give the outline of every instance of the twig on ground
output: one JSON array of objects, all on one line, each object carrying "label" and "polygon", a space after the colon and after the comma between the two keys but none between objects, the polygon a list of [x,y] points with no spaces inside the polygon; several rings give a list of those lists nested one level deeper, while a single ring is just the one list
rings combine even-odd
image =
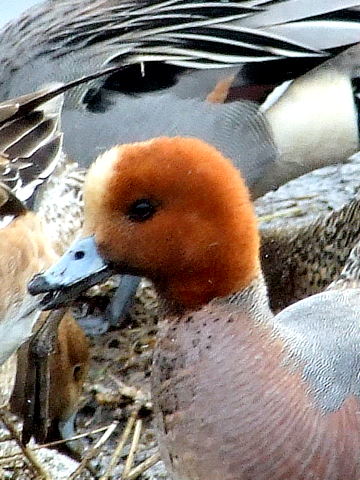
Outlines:
[{"label": "twig on ground", "polygon": [[104,431],[108,430],[113,424],[112,422],[112,424],[99,428],[80,434],[64,439],[51,442],[34,447],[32,450],[38,450],[42,448],[45,448],[52,447],[79,439]]},{"label": "twig on ground", "polygon": [[131,413],[128,419],[127,423],[117,446],[112,456],[108,466],[104,474],[99,480],[108,480],[115,466],[116,466],[121,455],[126,442],[130,435],[138,415],[138,408]]},{"label": "twig on ground", "polygon": [[155,453],[148,458],[129,472],[126,477],[126,480],[133,480],[146,471],[154,465],[159,462],[161,458],[159,453]]},{"label": "twig on ground", "polygon": [[76,469],[70,476],[68,480],[74,480],[83,470],[87,468],[87,465],[90,460],[95,457],[103,445],[109,438],[118,426],[118,422],[113,422],[107,429],[99,440],[87,453],[79,465]]},{"label": "twig on ground", "polygon": [[141,419],[137,419],[135,426],[134,433],[130,449],[128,456],[126,460],[125,466],[122,475],[122,479],[126,479],[128,474],[131,469],[134,460],[134,456],[138,446],[141,433],[142,425],[142,421]]}]

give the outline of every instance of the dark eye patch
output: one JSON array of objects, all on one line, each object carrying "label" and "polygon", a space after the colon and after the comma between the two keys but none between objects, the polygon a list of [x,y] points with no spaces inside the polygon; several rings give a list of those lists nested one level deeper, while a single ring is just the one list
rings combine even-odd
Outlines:
[{"label": "dark eye patch", "polygon": [[128,211],[128,217],[133,221],[138,222],[142,222],[147,220],[153,216],[156,212],[156,207],[153,201],[146,199],[140,199],[133,202]]}]

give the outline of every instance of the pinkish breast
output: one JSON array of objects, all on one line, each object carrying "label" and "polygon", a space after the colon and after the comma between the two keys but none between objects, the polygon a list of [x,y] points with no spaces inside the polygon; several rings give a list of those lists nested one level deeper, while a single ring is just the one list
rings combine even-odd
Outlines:
[{"label": "pinkish breast", "polygon": [[160,336],[153,366],[152,389],[158,427],[158,438],[162,456],[173,479],[191,480],[358,480],[360,476],[360,409],[358,400],[349,396],[336,411],[325,413],[316,406],[310,388],[301,378],[300,370],[289,364],[286,350],[282,341],[266,323],[259,323],[227,306],[206,307],[188,316],[170,320]]}]

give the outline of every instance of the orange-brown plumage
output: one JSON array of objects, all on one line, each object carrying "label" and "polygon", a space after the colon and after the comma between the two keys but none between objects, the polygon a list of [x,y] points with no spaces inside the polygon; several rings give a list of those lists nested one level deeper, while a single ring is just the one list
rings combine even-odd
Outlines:
[{"label": "orange-brown plumage", "polygon": [[83,331],[68,311],[61,321],[58,330],[58,334],[57,347],[55,353],[51,356],[50,367],[50,377],[51,385],[49,401],[49,415],[52,420],[65,420],[71,416],[76,410],[78,405],[84,382],[89,368],[89,342]]},{"label": "orange-brown plumage", "polygon": [[[49,370],[50,375],[49,406],[48,416],[50,423],[47,441],[59,440],[59,422],[65,423],[76,413],[80,397],[89,366],[89,341],[69,311],[61,319],[58,329],[58,336],[54,353],[50,355]],[[11,400],[11,410],[23,417],[24,399],[24,388],[28,367],[28,346],[26,343],[18,352],[16,380]],[[40,323],[45,320],[47,313],[42,313]]]},{"label": "orange-brown plumage", "polygon": [[[258,256],[259,242],[255,219],[248,192],[238,171],[213,148],[196,139],[172,138],[160,138],[139,144],[125,145],[113,149],[110,153],[108,162],[101,162],[100,171],[94,166],[89,174],[84,191],[85,200],[89,205],[85,218],[85,231],[95,231],[100,252],[116,261],[125,258],[135,272],[156,278],[158,285],[172,301],[192,308],[207,302],[215,296],[224,296],[243,288],[256,276],[259,266]],[[127,218],[127,210],[136,199],[149,197],[159,206],[158,210],[151,222],[135,224]],[[208,192],[210,188],[217,199],[216,204],[209,201]],[[191,199],[192,208],[188,213],[186,207]],[[147,178],[152,178],[150,192]],[[229,203],[234,207],[229,215]],[[233,230],[234,223],[242,227]],[[91,190],[94,185],[96,196]]]}]

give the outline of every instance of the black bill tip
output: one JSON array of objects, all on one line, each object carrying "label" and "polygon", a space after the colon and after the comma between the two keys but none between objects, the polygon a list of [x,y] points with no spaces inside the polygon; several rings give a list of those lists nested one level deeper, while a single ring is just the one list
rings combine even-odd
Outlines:
[{"label": "black bill tip", "polygon": [[95,240],[93,236],[89,236],[78,240],[69,248],[56,264],[49,268],[46,272],[38,274],[28,283],[28,290],[31,295],[45,294],[40,304],[42,309],[52,309],[67,305],[76,299],[83,292],[94,285],[105,280],[114,273],[109,266],[100,256],[97,251]]}]

